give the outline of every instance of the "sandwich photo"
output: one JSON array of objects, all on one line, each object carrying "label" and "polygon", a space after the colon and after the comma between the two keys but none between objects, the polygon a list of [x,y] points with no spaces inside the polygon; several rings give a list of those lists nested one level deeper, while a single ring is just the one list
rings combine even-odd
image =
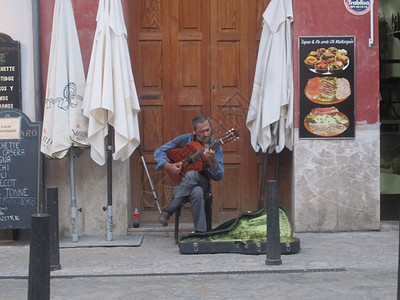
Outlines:
[{"label": "sandwich photo", "polygon": [[304,92],[307,98],[311,101],[318,104],[326,105],[330,105],[334,104],[339,103],[347,99],[351,94],[351,89],[349,81],[345,78],[329,77],[315,77],[308,80]]}]

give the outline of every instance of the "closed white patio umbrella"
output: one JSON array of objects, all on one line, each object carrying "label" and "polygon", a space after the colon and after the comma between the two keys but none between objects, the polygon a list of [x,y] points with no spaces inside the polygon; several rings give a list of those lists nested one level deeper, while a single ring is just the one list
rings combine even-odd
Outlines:
[{"label": "closed white patio umbrella", "polygon": [[54,10],[49,61],[43,122],[43,128],[41,144],[41,152],[47,156],[53,158],[62,159],[70,149],[71,203],[72,201],[72,235],[73,241],[78,241],[77,226],[77,213],[75,191],[74,164],[74,155],[73,147],[88,147],[87,133],[88,129],[88,119],[82,114],[82,106],[85,84],[85,77],[80,47],[71,0],[56,0]]},{"label": "closed white patio umbrella", "polygon": [[262,170],[259,204],[259,208],[264,207],[264,196],[266,187],[267,159],[269,153],[276,151],[276,180],[269,182],[269,197],[267,205],[267,241],[266,248],[267,255],[266,264],[276,265],[282,263],[280,257],[279,210],[278,195],[279,153],[286,147],[291,150],[293,146],[293,99],[292,24],[293,19],[292,0],[272,0],[263,14],[263,25],[258,54],[253,89],[246,123],[251,135],[251,143],[256,153],[261,149],[264,154]]},{"label": "closed white patio umbrella", "polygon": [[108,216],[107,239],[112,240],[112,201],[111,152],[115,149],[112,155],[115,160],[127,160],[140,143],[138,116],[140,108],[132,72],[127,40],[127,31],[125,26],[121,0],[100,0],[96,19],[97,24],[86,83],[84,98],[84,115],[89,118],[88,140],[91,146],[91,157],[98,165],[104,165],[106,158],[106,147],[107,149],[107,162]]}]

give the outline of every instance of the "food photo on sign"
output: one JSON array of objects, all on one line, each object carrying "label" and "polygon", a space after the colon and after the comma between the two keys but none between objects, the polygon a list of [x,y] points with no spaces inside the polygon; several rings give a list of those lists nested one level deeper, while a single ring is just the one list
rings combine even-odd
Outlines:
[{"label": "food photo on sign", "polygon": [[339,139],[355,137],[355,123],[354,112],[355,108],[354,81],[354,53],[355,37],[299,37],[299,71],[300,81],[299,138],[320,138],[324,139],[331,138]]}]

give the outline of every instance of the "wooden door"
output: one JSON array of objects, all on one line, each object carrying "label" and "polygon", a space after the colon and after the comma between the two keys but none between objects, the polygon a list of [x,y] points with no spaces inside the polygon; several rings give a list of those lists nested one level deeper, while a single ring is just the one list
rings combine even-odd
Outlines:
[{"label": "wooden door", "polygon": [[[215,129],[214,137],[222,136],[230,128],[238,128],[241,140],[224,145],[224,157],[225,175],[222,181],[213,183],[213,223],[220,223],[236,216],[241,212],[256,209],[258,204],[259,184],[261,160],[251,147],[249,140],[249,132],[245,124],[251,92],[261,27],[262,14],[269,2],[265,0],[158,0],[138,1],[128,1],[129,11],[129,37],[134,76],[141,104],[140,123],[143,154],[158,200],[163,208],[172,198],[172,183],[164,172],[154,172],[153,152],[156,148],[179,134],[191,132],[191,119],[200,112],[211,115]],[[142,222],[157,223],[158,213],[150,184],[141,159],[136,151],[131,160],[131,206],[140,206]],[[184,221],[190,221],[190,214],[187,210],[183,215]],[[270,167],[269,176],[274,176]],[[270,163],[273,167],[273,158]]]},{"label": "wooden door", "polygon": [[253,75],[251,66],[255,61],[255,54],[249,50],[255,47],[255,35],[256,27],[255,16],[257,12],[255,8],[255,1],[237,0],[210,1],[211,9],[210,21],[211,47],[210,59],[211,63],[211,115],[216,122],[217,136],[232,127],[237,128],[240,134],[240,142],[231,143],[224,147],[224,159],[225,173],[224,180],[213,185],[213,191],[215,198],[213,207],[218,209],[219,218],[225,220],[237,216],[239,212],[255,209],[257,194],[256,183],[256,157],[248,143],[249,135],[245,123],[248,105],[251,93],[251,83],[249,79]]}]

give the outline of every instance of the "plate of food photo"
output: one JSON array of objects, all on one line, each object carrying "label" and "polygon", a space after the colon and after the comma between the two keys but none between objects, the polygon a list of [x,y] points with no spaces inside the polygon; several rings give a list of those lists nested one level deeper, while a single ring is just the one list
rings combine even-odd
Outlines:
[{"label": "plate of food photo", "polygon": [[346,131],[349,126],[349,120],[347,116],[339,111],[336,107],[332,106],[333,107],[319,107],[312,109],[310,113],[305,117],[304,121],[304,125],[307,130],[311,133],[318,136],[327,137],[331,137],[339,135]]},{"label": "plate of food photo", "polygon": [[335,47],[326,48],[320,48],[315,51],[311,51],[307,56],[304,61],[309,70],[315,73],[325,75],[329,75],[337,73],[342,71],[346,69],[349,65],[349,58],[347,55],[347,50],[343,49],[339,49]]},{"label": "plate of food photo", "polygon": [[341,102],[345,100],[351,95],[351,91],[350,82],[345,78],[332,77],[326,76],[328,77],[316,77],[309,79],[304,90],[306,97],[311,101],[318,104],[327,105],[332,105]]}]

